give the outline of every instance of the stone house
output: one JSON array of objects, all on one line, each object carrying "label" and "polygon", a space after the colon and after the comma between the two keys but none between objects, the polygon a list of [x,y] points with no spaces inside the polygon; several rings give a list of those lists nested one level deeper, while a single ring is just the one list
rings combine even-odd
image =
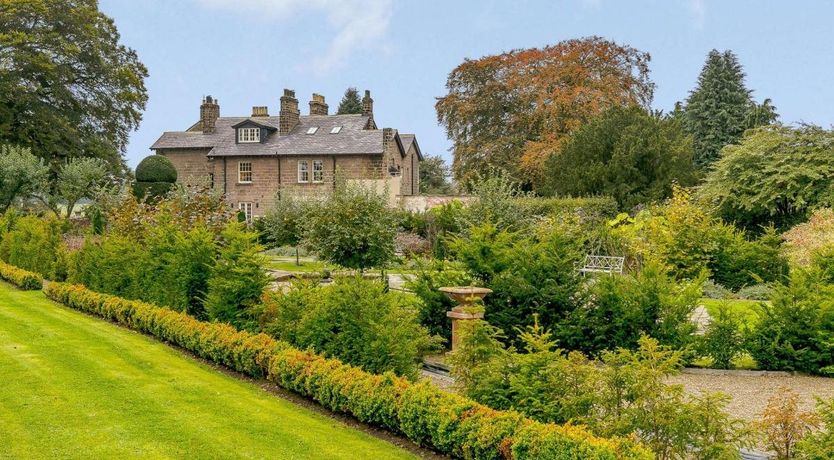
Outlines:
[{"label": "stone house", "polygon": [[402,197],[419,194],[419,167],[423,157],[414,134],[401,134],[393,128],[378,129],[373,115],[373,102],[369,91],[365,91],[362,114],[330,115],[323,96],[314,93],[309,104],[309,115],[301,115],[294,91],[285,89],[280,101],[278,116],[270,116],[266,106],[253,106],[251,116],[235,117],[220,116],[219,102],[210,96],[205,97],[200,107],[200,120],[186,130],[166,132],[149,148],[171,160],[178,173],[178,181],[195,184],[202,183],[222,192],[232,206],[245,212],[248,218],[262,216],[283,193],[321,196],[335,189],[337,179],[361,184],[389,192],[392,204]]}]

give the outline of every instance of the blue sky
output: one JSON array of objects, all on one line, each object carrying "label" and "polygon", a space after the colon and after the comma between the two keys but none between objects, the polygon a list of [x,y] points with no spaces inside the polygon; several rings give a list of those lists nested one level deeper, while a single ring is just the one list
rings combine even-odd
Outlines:
[{"label": "blue sky", "polygon": [[424,153],[449,155],[449,141],[435,119],[434,98],[443,95],[446,75],[465,58],[475,58],[517,48],[537,47],[571,38],[599,35],[651,53],[651,77],[657,85],[653,107],[668,110],[692,88],[708,51],[713,48],[736,51],[747,74],[747,82],[757,100],[770,96],[785,122],[811,122],[830,127],[834,122],[834,1],[721,1],[699,0],[635,1],[595,0],[548,1],[244,0],[102,0],[99,7],[116,21],[124,44],[135,49],[151,73],[147,83],[150,98],[140,129],[132,134],[127,156],[131,167],[149,153],[148,147],[165,130],[182,130],[197,120],[201,96],[209,94],[219,98],[222,115],[248,115],[253,105],[268,105],[271,114],[277,114],[282,88],[295,89],[304,114],[312,92],[324,94],[333,111],[347,86],[370,89],[375,102],[375,115],[378,125],[416,134]]}]

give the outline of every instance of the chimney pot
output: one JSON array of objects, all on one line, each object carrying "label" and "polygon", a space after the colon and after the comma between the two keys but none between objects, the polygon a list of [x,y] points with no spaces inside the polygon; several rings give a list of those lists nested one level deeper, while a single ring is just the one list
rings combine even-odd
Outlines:
[{"label": "chimney pot", "polygon": [[310,112],[309,110],[310,115],[328,115],[329,108],[327,104],[325,103],[325,99],[323,95],[317,93],[313,93],[312,98],[309,104]]},{"label": "chimney pot", "polygon": [[370,90],[365,90],[364,96],[362,100],[362,105],[363,109],[362,114],[366,116],[373,118],[373,100],[370,95]]},{"label": "chimney pot", "polygon": [[202,132],[205,134],[210,134],[215,132],[216,121],[220,114],[219,101],[212,98],[209,94],[208,96],[204,97],[200,109],[200,120],[202,128]]},{"label": "chimney pot", "polygon": [[251,117],[267,117],[269,116],[268,111],[268,107],[266,106],[253,106],[252,109],[252,113]]},{"label": "chimney pot", "polygon": [[283,95],[280,99],[279,122],[279,135],[288,135],[299,122],[300,114],[298,107],[298,101],[295,97],[295,91],[288,89],[284,89]]}]

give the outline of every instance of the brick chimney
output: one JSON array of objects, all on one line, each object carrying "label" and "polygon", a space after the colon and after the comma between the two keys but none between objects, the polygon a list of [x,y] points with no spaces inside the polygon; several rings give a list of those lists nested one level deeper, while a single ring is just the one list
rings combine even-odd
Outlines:
[{"label": "brick chimney", "polygon": [[365,90],[364,96],[362,100],[362,115],[373,117],[373,100],[370,95],[370,90]]},{"label": "brick chimney", "polygon": [[329,108],[325,101],[324,96],[316,93],[312,93],[312,99],[309,103],[309,115],[328,115]]},{"label": "brick chimney", "polygon": [[215,132],[216,121],[220,114],[220,110],[219,101],[214,99],[210,95],[205,97],[204,96],[200,109],[200,120],[202,128],[202,132],[205,134],[210,134]]},{"label": "brick chimney", "polygon": [[295,93],[293,90],[285,89],[283,95],[280,99],[279,124],[279,135],[287,135],[298,124],[300,115],[298,107],[298,101],[295,97]]},{"label": "brick chimney", "polygon": [[269,116],[268,111],[268,107],[266,106],[253,106],[252,109],[252,113],[251,117],[267,117]]}]

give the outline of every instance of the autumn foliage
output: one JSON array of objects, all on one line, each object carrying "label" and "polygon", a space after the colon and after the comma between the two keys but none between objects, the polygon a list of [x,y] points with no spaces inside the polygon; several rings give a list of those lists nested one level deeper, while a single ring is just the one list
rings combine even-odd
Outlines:
[{"label": "autumn foliage", "polygon": [[555,152],[568,134],[609,107],[635,104],[647,107],[652,98],[654,85],[648,78],[650,54],[598,37],[563,41],[548,47],[517,50],[473,60],[467,59],[450,73],[447,82],[448,94],[440,98],[436,105],[439,122],[445,126],[449,137],[454,143],[453,171],[457,180],[465,184],[479,174],[487,173],[492,168],[503,169],[520,182],[534,185],[541,175],[545,160]]}]

